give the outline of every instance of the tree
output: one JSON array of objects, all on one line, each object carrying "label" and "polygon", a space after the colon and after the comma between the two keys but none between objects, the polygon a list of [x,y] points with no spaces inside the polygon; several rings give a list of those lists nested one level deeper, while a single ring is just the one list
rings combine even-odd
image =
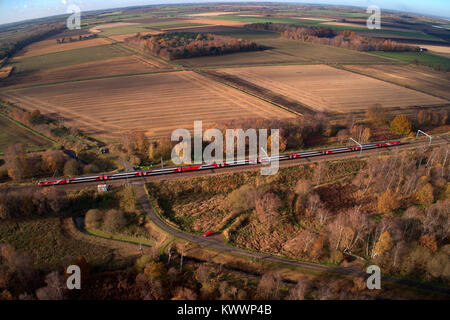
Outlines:
[{"label": "tree", "polygon": [[305,296],[306,293],[310,286],[310,285],[309,281],[305,280],[298,280],[297,284],[289,291],[289,295],[287,299],[292,300],[304,300]]},{"label": "tree", "polygon": [[78,175],[80,170],[80,166],[77,160],[73,159],[69,159],[64,165],[64,167],[63,171],[65,176],[74,176]]},{"label": "tree", "polygon": [[127,224],[127,221],[125,217],[123,212],[115,209],[111,209],[105,213],[104,219],[103,226],[104,229],[109,232],[114,233],[121,231]]},{"label": "tree", "polygon": [[386,230],[385,232],[383,232],[378,240],[375,245],[374,249],[372,253],[372,257],[382,256],[384,253],[391,249],[392,245],[392,239],[390,235]]},{"label": "tree", "polygon": [[64,277],[60,275],[57,271],[53,271],[47,275],[45,281],[47,285],[46,287],[43,287],[36,290],[36,295],[39,300],[60,300],[64,299],[66,288]]},{"label": "tree", "polygon": [[25,149],[22,144],[16,144],[8,147],[4,155],[5,165],[6,165],[9,177],[15,181],[21,181],[29,175],[29,169],[28,162]]},{"label": "tree", "polygon": [[433,186],[429,183],[427,183],[421,187],[415,194],[414,199],[417,204],[426,205],[426,206],[431,205],[434,201],[433,190]]},{"label": "tree", "polygon": [[282,279],[279,273],[275,274],[269,273],[265,273],[262,277],[260,281],[256,290],[258,298],[264,300],[274,299],[279,299],[280,287]]},{"label": "tree", "polygon": [[390,189],[387,190],[387,191],[378,197],[378,211],[381,213],[392,213],[392,212],[400,207],[400,203],[397,198],[396,194]]},{"label": "tree", "polygon": [[256,200],[255,207],[255,212],[260,222],[264,223],[268,226],[272,225],[275,221],[275,218],[279,215],[278,210],[281,206],[281,202],[279,198],[275,194],[271,193],[266,193],[260,198]]},{"label": "tree", "polygon": [[371,123],[374,125],[379,126],[383,125],[387,123],[386,113],[384,108],[379,104],[376,104],[370,108],[366,110],[366,119]]},{"label": "tree", "polygon": [[391,122],[390,124],[391,130],[398,133],[403,135],[407,135],[411,133],[412,129],[412,123],[408,116],[404,115],[397,115]]},{"label": "tree", "polygon": [[436,252],[438,248],[436,238],[432,235],[422,235],[419,241],[421,245],[429,249],[433,252]]},{"label": "tree", "polygon": [[85,227],[88,229],[98,229],[100,228],[103,221],[104,213],[101,211],[97,209],[91,209],[86,213],[85,218]]}]

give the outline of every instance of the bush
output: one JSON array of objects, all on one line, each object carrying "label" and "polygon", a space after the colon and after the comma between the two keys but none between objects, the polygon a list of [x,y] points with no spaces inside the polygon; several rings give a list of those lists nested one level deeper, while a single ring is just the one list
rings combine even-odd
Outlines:
[{"label": "bush", "polygon": [[85,227],[89,229],[98,229],[100,228],[103,221],[104,215],[104,213],[97,209],[91,209],[86,213],[85,218]]},{"label": "bush", "polygon": [[78,162],[74,159],[70,159],[65,163],[64,168],[64,175],[67,176],[75,176],[79,174],[80,167]]},{"label": "bush", "polygon": [[397,198],[395,194],[392,190],[389,189],[378,198],[378,211],[381,213],[392,213],[392,212],[400,207],[400,203]]},{"label": "bush", "polygon": [[415,195],[415,201],[417,204],[426,205],[430,205],[434,202],[433,189],[432,185],[429,183],[427,183],[417,191]]},{"label": "bush", "polygon": [[404,115],[398,115],[391,121],[390,126],[391,130],[398,133],[403,135],[407,135],[411,133],[412,129],[412,123],[408,116]]},{"label": "bush", "polygon": [[120,232],[127,224],[127,220],[123,212],[115,209],[111,209],[105,213],[103,224],[103,229],[106,231],[113,233]]}]

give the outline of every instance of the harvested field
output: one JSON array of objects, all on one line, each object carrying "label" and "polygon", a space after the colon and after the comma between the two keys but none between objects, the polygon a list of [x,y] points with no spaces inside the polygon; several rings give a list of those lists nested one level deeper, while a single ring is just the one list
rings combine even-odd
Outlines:
[{"label": "harvested field", "polygon": [[96,46],[70,50],[62,52],[58,52],[37,56],[14,60],[13,64],[15,68],[14,74],[22,74],[56,68],[66,67],[74,65],[88,62],[105,60],[118,57],[133,55],[133,53],[126,50],[115,44],[110,44],[106,45],[100,45]]},{"label": "harvested field", "polygon": [[179,72],[152,74],[96,80],[20,89],[3,92],[0,96],[4,101],[10,101],[28,109],[38,109],[45,113],[58,113],[65,118],[68,125],[77,127],[91,135],[101,138],[116,139],[125,131],[134,130],[145,131],[151,138],[166,135],[177,128],[192,129],[194,120],[203,120],[206,124],[219,121],[240,118],[252,119],[257,118],[285,118],[294,116],[288,112],[226,86],[212,81],[193,72]]},{"label": "harvested field", "polygon": [[379,79],[395,83],[424,92],[439,96],[450,100],[450,73],[437,72],[425,67],[415,66],[394,65],[390,66],[380,65],[347,65],[343,68],[362,74],[364,74]]},{"label": "harvested field", "polygon": [[7,67],[0,68],[0,80],[2,80],[8,78],[13,70],[13,67],[11,66],[5,66]]},{"label": "harvested field", "polygon": [[445,104],[449,101],[406,88],[357,74],[323,65],[305,65],[301,66],[283,66],[224,69],[219,71],[224,74],[235,76],[261,87],[302,103],[317,111],[340,112],[345,112],[363,110],[377,103],[385,107],[405,107]]},{"label": "harvested field", "polygon": [[189,16],[197,17],[197,16],[201,17],[206,16],[219,16],[229,14],[235,14],[235,12],[204,12],[206,13],[189,14]]},{"label": "harvested field", "polygon": [[58,44],[55,39],[41,41],[32,44],[23,49],[14,59],[18,59],[36,56],[52,53],[61,52],[70,50],[90,47],[108,44],[111,42],[106,39],[102,38],[97,38],[93,39]]},{"label": "harvested field", "polygon": [[123,22],[116,22],[118,23],[113,23],[103,24],[96,26],[95,29],[99,29],[100,30],[112,28],[119,27],[134,25],[136,25],[139,23]]},{"label": "harvested field", "polygon": [[[248,24],[248,22],[234,21],[230,20],[210,19],[195,19],[191,20],[187,20],[193,23],[196,23],[209,25],[224,26],[228,26],[241,27]],[[221,17],[216,17],[219,18]]]},{"label": "harvested field", "polygon": [[71,66],[44,70],[13,77],[3,82],[2,86],[20,85],[18,86],[40,83],[46,83],[90,78],[97,77],[150,72],[156,71],[169,68],[157,61],[138,55],[127,56],[98,61],[89,62]]}]

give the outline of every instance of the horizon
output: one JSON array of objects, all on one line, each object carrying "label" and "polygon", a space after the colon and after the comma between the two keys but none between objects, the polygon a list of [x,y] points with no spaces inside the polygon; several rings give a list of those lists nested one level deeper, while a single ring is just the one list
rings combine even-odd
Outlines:
[{"label": "horizon", "polygon": [[[284,3],[299,4],[322,5],[347,6],[363,8],[373,5],[377,5],[383,10],[390,10],[450,20],[450,10],[446,0],[431,0],[424,4],[421,0],[404,1],[402,0],[398,1],[380,0],[376,1],[368,0],[321,0],[317,1],[311,0],[306,1],[280,0],[263,1],[257,0],[239,1],[235,0],[221,1],[202,0],[190,1],[171,0],[163,2],[156,0],[134,0],[130,1],[122,0],[113,0],[106,2],[102,0],[92,0],[87,4],[82,0],[38,0],[33,2],[29,0],[17,0],[9,2],[0,1],[0,25],[20,22],[68,14],[66,9],[73,4],[78,5],[82,11],[86,12],[100,10],[105,10],[157,5],[197,4],[220,3]],[[14,15],[9,14],[12,11]]]}]

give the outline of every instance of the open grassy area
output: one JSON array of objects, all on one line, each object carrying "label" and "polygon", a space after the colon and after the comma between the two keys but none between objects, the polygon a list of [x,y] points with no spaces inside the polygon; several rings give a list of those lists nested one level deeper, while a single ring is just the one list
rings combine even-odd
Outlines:
[{"label": "open grassy area", "polygon": [[26,219],[14,221],[12,220],[0,222],[0,243],[7,243],[14,247],[17,251],[30,254],[33,257],[36,267],[49,268],[53,269],[59,267],[65,262],[69,263],[80,256],[84,256],[88,262],[94,265],[103,265],[109,262],[113,257],[110,249],[102,246],[91,243],[87,246],[84,242],[76,240],[65,234],[61,227],[59,218],[53,217],[44,218]]},{"label": "open grassy area", "polygon": [[403,62],[409,63],[415,61],[413,60],[418,60],[419,62],[427,64],[434,67],[434,66],[439,65],[444,70],[450,69],[450,59],[444,57],[422,52],[375,52],[372,54],[393,59]]},{"label": "open grassy area", "polygon": [[372,55],[362,52],[335,47],[327,46],[282,38],[277,33],[254,31],[250,31],[242,29],[237,29],[233,31],[216,32],[217,34],[226,35],[237,38],[242,38],[254,41],[261,45],[268,47],[268,50],[253,52],[245,52],[220,56],[212,56],[177,60],[174,62],[191,67],[221,67],[236,66],[259,65],[284,64],[305,64],[328,63],[332,64],[337,63],[375,64],[392,63],[394,62],[379,56]]},{"label": "open grassy area", "polygon": [[15,73],[24,73],[68,66],[94,61],[104,60],[118,57],[131,55],[133,53],[117,49],[116,45],[103,45],[54,53],[25,58],[13,62],[15,69]]},{"label": "open grassy area", "polygon": [[0,115],[0,154],[4,152],[7,148],[9,146],[14,144],[21,143],[25,145],[27,151],[31,152],[36,151],[40,151],[45,150],[51,147],[52,143],[33,133],[5,118]]}]

